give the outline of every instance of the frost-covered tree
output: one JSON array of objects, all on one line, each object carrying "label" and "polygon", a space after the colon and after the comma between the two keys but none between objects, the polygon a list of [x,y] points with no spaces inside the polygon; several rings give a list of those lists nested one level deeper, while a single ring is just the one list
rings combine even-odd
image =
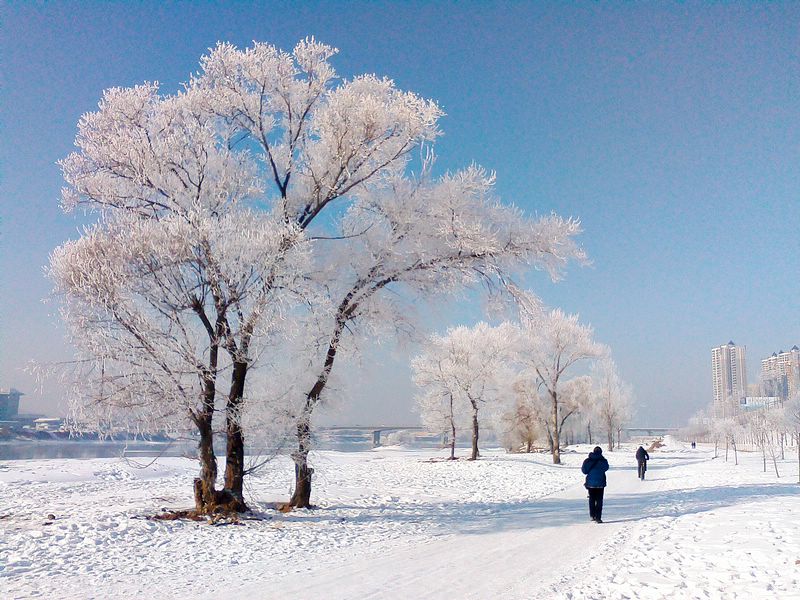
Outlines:
[{"label": "frost-covered tree", "polygon": [[565,375],[580,362],[601,357],[605,354],[606,348],[593,340],[591,327],[580,323],[577,315],[568,315],[557,309],[537,315],[529,315],[523,319],[517,352],[519,361],[526,372],[540,384],[549,406],[549,425],[552,438],[552,454],[554,464],[560,464],[560,440],[562,427],[566,420],[575,410],[571,403],[567,405],[561,395],[566,379]]},{"label": "frost-covered tree", "polygon": [[[449,329],[445,335],[434,335],[430,337],[422,354],[412,360],[415,379],[432,391],[439,390],[453,397],[456,401],[467,404],[471,413],[472,437],[471,461],[479,458],[479,410],[486,403],[496,399],[501,386],[496,378],[496,372],[507,358],[514,334],[514,327],[507,323],[494,327],[482,322],[472,327],[459,326]],[[442,373],[435,378],[427,376],[438,372]]]},{"label": "frost-covered tree", "polygon": [[737,417],[726,417],[718,420],[716,424],[721,438],[725,441],[725,461],[728,462],[729,453],[729,449],[732,448],[734,452],[735,465],[738,465],[738,454],[737,439],[742,435],[742,425]]},{"label": "frost-covered tree", "polygon": [[765,433],[764,448],[772,463],[777,477],[780,478],[780,475],[777,462],[779,452],[783,460],[783,441],[787,428],[787,424],[786,413],[783,406],[771,408],[765,412],[764,417]]},{"label": "frost-covered tree", "polygon": [[457,400],[450,386],[445,367],[446,355],[434,356],[430,353],[426,358],[418,357],[412,360],[413,381],[423,391],[415,396],[415,404],[424,426],[430,431],[440,433],[448,439],[450,450],[450,460],[455,460],[455,449],[458,432],[468,421],[468,416],[466,404]]},{"label": "frost-covered tree", "polygon": [[[194,485],[197,512],[210,512],[222,505],[229,509],[245,509],[240,487],[216,491],[217,466],[213,443],[213,416],[226,403],[218,388],[220,374],[231,372],[232,362],[223,348],[239,337],[240,315],[250,313],[267,278],[286,287],[306,268],[304,246],[288,241],[297,252],[280,252],[291,232],[281,223],[246,211],[230,210],[223,216],[211,216],[202,210],[189,210],[183,215],[168,214],[155,219],[125,213],[108,217],[104,223],[89,228],[80,238],[57,249],[51,257],[50,276],[63,300],[62,313],[80,360],[73,402],[74,416],[108,432],[122,424],[150,431],[182,427],[187,417],[199,433],[200,476]],[[263,313],[251,335],[269,338],[276,327],[280,329],[279,299],[273,296],[269,314]]]},{"label": "frost-covered tree", "polygon": [[[768,446],[771,446],[770,437],[772,432],[767,417],[767,410],[757,410],[743,415],[743,428],[750,439],[758,448],[762,455],[763,472],[766,472],[767,462]],[[776,475],[779,476],[776,463]]]},{"label": "frost-covered tree", "polygon": [[[182,93],[172,96],[161,95],[155,84],[106,91],[98,111],[84,116],[79,124],[77,151],[61,162],[65,179],[64,204],[68,209],[80,204],[102,211],[104,218],[122,213],[156,221],[171,215],[181,218],[198,211],[205,217],[220,218],[242,201],[262,209],[286,229],[285,243],[274,251],[288,252],[326,207],[357,192],[367,182],[396,172],[405,165],[409,151],[421,142],[437,137],[436,121],[440,113],[435,104],[398,90],[389,80],[366,76],[338,83],[328,60],[336,50],[310,39],[300,42],[290,54],[259,42],[244,51],[222,43],[202,59],[201,71]],[[260,289],[242,297],[224,298],[226,273],[213,273],[213,308],[224,315],[206,315],[213,331],[217,317],[221,322],[218,347],[231,357],[230,388],[225,408],[227,440],[226,487],[242,490],[244,444],[240,423],[243,412],[247,372],[263,349],[253,346],[263,315],[271,313],[272,299],[279,282],[268,276],[260,279]],[[240,310],[246,298],[251,311]],[[246,237],[238,236],[241,244],[248,244]],[[212,271],[219,265],[209,262]]]},{"label": "frost-covered tree", "polygon": [[[553,453],[556,438],[552,410],[552,397],[540,378],[531,375],[529,370],[517,374],[514,387],[518,405],[524,406],[522,410],[512,414],[517,420],[514,429],[524,432],[529,436],[534,433],[546,439],[549,451]],[[571,379],[562,379],[558,394],[559,401],[558,420],[556,424],[558,429],[559,443],[563,442],[563,436],[568,419],[592,411],[594,399],[591,378],[587,376],[579,376]]]},{"label": "frost-covered tree", "polygon": [[[146,292],[134,291],[149,313],[136,315],[137,324],[148,318],[160,333],[171,337],[176,326],[174,315],[161,319],[165,302],[192,316],[181,315],[182,324],[190,317],[209,339],[202,358],[208,373],[201,420],[210,420],[213,413],[211,397],[217,397],[220,351],[228,354],[230,385],[224,408],[229,448],[225,480],[227,489],[241,501],[244,451],[238,413],[244,394],[245,365],[252,363],[257,352],[251,345],[254,338],[262,338],[279,306],[295,249],[305,245],[300,229],[269,213],[250,211],[247,206],[263,194],[256,163],[248,152],[232,150],[215,114],[209,111],[207,94],[194,89],[172,96],[162,95],[153,83],[126,89],[114,88],[105,92],[98,111],[84,115],[79,122],[75,152],[61,162],[65,180],[64,205],[67,211],[81,205],[101,215],[94,234],[99,245],[106,229],[117,245],[138,244],[125,236],[153,236],[169,247],[187,240],[179,273],[163,277],[161,257],[140,244],[141,254],[129,258],[101,250],[83,252],[74,245],[54,263],[53,276],[68,302],[83,301],[107,311],[105,304],[123,297],[126,281],[67,280],[57,269],[109,272],[128,259],[132,270],[144,273],[138,278],[149,287]],[[117,335],[122,330],[145,346],[148,342],[137,327],[123,324],[129,315],[111,310],[110,317],[94,320],[95,330],[106,326]],[[100,345],[79,340],[89,329],[70,327],[77,345],[96,353],[86,360],[106,360]],[[99,411],[116,400],[105,392],[93,406]],[[116,296],[102,285],[123,286]],[[204,489],[212,496],[209,477],[202,477]],[[196,495],[198,507],[214,504]],[[102,370],[105,390],[108,368]],[[165,401],[175,395],[163,394]],[[135,289],[138,282],[126,283]],[[74,309],[65,314],[80,314]]]},{"label": "frost-covered tree", "polygon": [[545,436],[548,432],[546,425],[547,421],[543,403],[539,401],[538,392],[528,379],[519,376],[512,384],[511,402],[501,418],[501,428],[511,447],[516,448],[522,446],[529,453],[536,441]]},{"label": "frost-covered tree", "polygon": [[591,377],[587,375],[582,375],[563,381],[563,386],[560,392],[561,416],[561,428],[563,429],[567,420],[571,417],[576,417],[584,413],[590,413],[595,403],[595,399],[592,388],[593,383]]},{"label": "frost-covered tree", "polygon": [[618,374],[615,363],[609,357],[595,363],[592,373],[596,406],[596,412],[607,433],[608,451],[614,451],[614,437],[626,423],[630,421],[632,409],[631,404],[632,393],[630,387],[622,381]]},{"label": "frost-covered tree", "polygon": [[346,335],[362,332],[378,336],[390,327],[392,331],[414,330],[413,322],[409,320],[414,299],[455,291],[470,285],[497,285],[522,266],[545,269],[555,278],[567,260],[583,256],[572,239],[578,230],[577,222],[553,216],[532,220],[524,218],[516,209],[501,204],[491,195],[494,178],[476,166],[431,181],[427,163],[420,178],[402,177],[387,179],[384,185],[370,186],[359,197],[342,220],[340,236],[349,240],[337,259],[331,260],[332,274],[325,285],[335,309],[329,319],[330,332],[316,379],[307,394],[298,422],[297,478],[291,505],[304,507],[309,503],[311,473],[307,464],[312,413],[322,397],[336,357]]},{"label": "frost-covered tree", "polygon": [[[76,142],[78,150],[63,161],[66,207],[81,205],[100,211],[104,220],[115,220],[122,214],[144,220],[185,219],[198,211],[204,219],[222,219],[242,205],[283,229],[281,244],[273,250],[277,257],[309,244],[313,264],[289,286],[268,272],[275,261],[256,266],[256,284],[247,294],[229,293],[224,263],[210,259],[203,274],[209,284],[208,309],[194,315],[212,334],[214,352],[224,352],[229,362],[229,385],[224,408],[227,438],[225,486],[236,494],[241,493],[244,470],[243,418],[265,422],[272,411],[295,415],[298,445],[294,454],[296,486],[291,505],[309,505],[311,472],[307,465],[311,415],[323,396],[344,334],[376,327],[400,314],[394,299],[448,291],[481,281],[506,283],[510,268],[529,266],[548,269],[553,275],[570,259],[583,257],[574,242],[579,223],[554,217],[527,221],[515,210],[498,203],[490,194],[492,178],[476,167],[434,180],[424,166],[418,178],[409,176],[412,151],[437,139],[440,110],[435,103],[398,89],[391,80],[368,75],[340,81],[329,61],[337,50],[308,38],[287,53],[262,42],[245,49],[220,43],[201,59],[201,68],[179,95],[162,95],[155,84],[106,91],[98,111],[82,117]],[[287,362],[283,352],[272,361],[270,339],[262,334],[276,313],[295,323],[313,323],[317,338],[295,362]],[[271,364],[286,363],[285,377],[294,393],[268,397],[247,391],[248,371],[261,360]],[[324,299],[284,305],[284,297],[313,293]],[[229,241],[247,245],[246,235]]]},{"label": "frost-covered tree", "polygon": [[794,436],[794,441],[798,456],[798,482],[800,485],[800,393],[798,393],[784,403],[783,410],[785,427]]}]

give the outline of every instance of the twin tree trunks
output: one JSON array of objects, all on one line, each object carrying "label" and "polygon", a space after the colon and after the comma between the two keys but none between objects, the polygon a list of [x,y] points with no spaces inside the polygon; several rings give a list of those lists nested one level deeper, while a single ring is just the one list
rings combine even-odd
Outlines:
[{"label": "twin tree trunks", "polygon": [[204,405],[201,413],[194,419],[200,435],[199,448],[199,457],[201,466],[200,477],[194,480],[195,511],[199,514],[209,514],[221,512],[246,512],[248,508],[243,498],[244,462],[244,440],[239,420],[247,369],[247,364],[243,362],[235,362],[233,370],[231,384],[226,410],[226,455],[225,486],[223,490],[216,490],[217,468],[217,461],[213,446],[213,430],[212,421],[214,410],[213,402],[215,387],[212,378],[207,381]]}]

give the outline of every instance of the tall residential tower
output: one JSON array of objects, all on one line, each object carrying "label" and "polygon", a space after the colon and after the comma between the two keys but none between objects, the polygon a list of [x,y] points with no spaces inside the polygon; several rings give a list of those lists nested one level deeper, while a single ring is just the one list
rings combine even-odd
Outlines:
[{"label": "tall residential tower", "polygon": [[796,344],[790,351],[774,353],[769,357],[762,360],[761,382],[764,395],[778,397],[782,402],[800,393],[800,349]]},{"label": "tall residential tower", "polygon": [[739,412],[739,408],[746,397],[747,391],[747,384],[745,354],[745,346],[736,346],[732,340],[726,345],[713,348],[712,353],[713,405],[714,416],[720,418],[732,416]]}]

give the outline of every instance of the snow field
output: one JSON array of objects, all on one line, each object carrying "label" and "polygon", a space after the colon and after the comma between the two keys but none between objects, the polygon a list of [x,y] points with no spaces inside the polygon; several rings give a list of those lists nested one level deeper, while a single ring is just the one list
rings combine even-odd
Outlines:
[{"label": "snow field", "polygon": [[[280,514],[268,509],[269,502],[287,499],[293,473],[287,458],[278,458],[248,482],[246,493],[258,520],[243,520],[244,525],[212,526],[206,523],[149,521],[142,518],[166,508],[189,507],[196,464],[186,459],[165,458],[143,468],[117,459],[12,461],[0,466],[0,596],[4,598],[213,598],[224,592],[228,598],[486,598],[519,599],[800,598],[800,487],[796,483],[796,462],[781,463],[782,479],[761,471],[760,454],[741,452],[739,467],[714,456],[709,448],[690,449],[668,438],[665,449],[653,452],[646,482],[637,480],[632,445],[607,455],[611,464],[602,526],[589,522],[579,466],[590,447],[583,445],[563,454],[564,466],[551,466],[549,455],[513,455],[487,450],[478,462],[440,460],[446,452],[389,448],[357,453],[320,452],[314,455],[316,510]],[[48,512],[58,517],[47,525]]]},{"label": "snow field", "polygon": [[[456,532],[491,527],[492,515],[574,484],[580,477],[576,470],[547,466],[547,455],[512,456],[490,451],[479,461],[429,461],[440,452],[388,449],[355,453],[320,452],[314,457],[316,510],[282,514],[265,508],[268,502],[287,500],[293,474],[291,461],[281,456],[248,481],[246,493],[260,520],[245,520],[245,526],[210,526],[206,523],[150,521],[143,518],[164,510],[191,506],[191,482],[198,468],[192,460],[168,457],[144,468],[120,459],[9,461],[0,472],[0,510],[4,541],[0,546],[0,588],[15,598],[41,597],[84,598],[151,597],[154,589],[163,598],[178,598],[209,591],[207,582],[195,582],[191,574],[211,563],[220,568],[219,591],[250,583],[258,564],[257,579],[306,571],[312,566],[338,562],[342,556],[366,556],[383,553],[400,544],[413,544]],[[48,513],[56,515],[56,520],[47,525]]]}]

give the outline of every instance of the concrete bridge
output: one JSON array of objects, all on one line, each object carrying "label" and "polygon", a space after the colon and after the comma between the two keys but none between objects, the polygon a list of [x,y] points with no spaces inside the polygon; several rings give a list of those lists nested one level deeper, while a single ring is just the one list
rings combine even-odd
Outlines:
[{"label": "concrete bridge", "polygon": [[416,430],[421,431],[425,429],[421,426],[396,426],[392,425],[386,426],[362,426],[344,426],[320,427],[318,431],[363,431],[372,433],[373,447],[381,447],[381,432],[389,432],[411,430]]},{"label": "concrete bridge", "polygon": [[630,427],[623,429],[629,437],[646,436],[662,436],[678,432],[678,428],[658,427]]}]

